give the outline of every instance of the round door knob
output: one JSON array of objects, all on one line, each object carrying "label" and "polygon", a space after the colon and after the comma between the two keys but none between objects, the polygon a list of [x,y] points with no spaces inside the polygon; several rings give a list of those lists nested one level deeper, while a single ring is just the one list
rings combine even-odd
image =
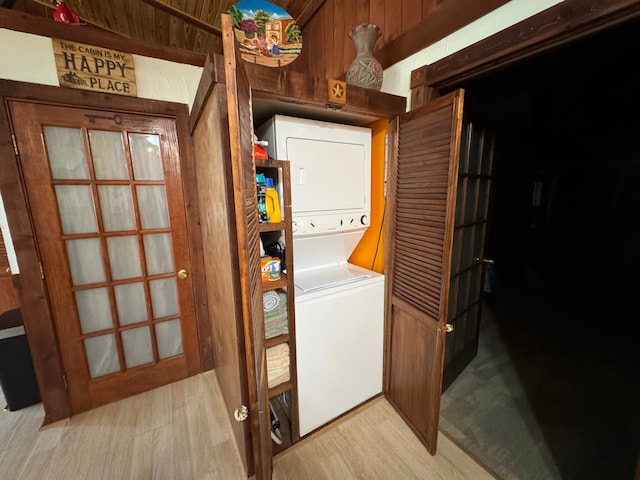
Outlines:
[{"label": "round door knob", "polygon": [[182,269],[177,272],[177,274],[178,278],[182,280],[186,279],[188,276],[188,272],[186,269]]},{"label": "round door knob", "polygon": [[243,405],[241,405],[241,406],[235,409],[234,412],[234,417],[237,422],[241,422],[246,421],[249,415],[249,411],[247,407]]},{"label": "round door knob", "polygon": [[453,331],[454,330],[454,326],[452,324],[448,323],[446,325],[446,332],[449,333]]}]

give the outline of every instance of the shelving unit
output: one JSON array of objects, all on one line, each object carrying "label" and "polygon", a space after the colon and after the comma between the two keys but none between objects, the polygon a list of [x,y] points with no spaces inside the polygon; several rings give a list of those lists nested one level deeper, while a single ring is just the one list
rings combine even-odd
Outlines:
[{"label": "shelving unit", "polygon": [[[287,344],[289,349],[289,380],[269,388],[269,397],[271,406],[280,422],[280,429],[283,439],[282,445],[273,444],[273,454],[278,453],[299,440],[297,392],[296,352],[295,341],[295,314],[293,266],[293,246],[291,208],[290,177],[290,166],[288,161],[278,160],[262,160],[256,159],[256,172],[261,173],[274,180],[274,185],[278,193],[282,217],[282,221],[275,223],[259,223],[259,229],[260,237],[265,247],[274,242],[280,242],[283,247],[285,260],[281,265],[280,279],[276,281],[266,281],[262,282],[263,293],[270,291],[286,292],[286,310],[287,332],[265,339],[265,349],[269,349],[280,345]],[[289,401],[284,401],[284,394]]]}]

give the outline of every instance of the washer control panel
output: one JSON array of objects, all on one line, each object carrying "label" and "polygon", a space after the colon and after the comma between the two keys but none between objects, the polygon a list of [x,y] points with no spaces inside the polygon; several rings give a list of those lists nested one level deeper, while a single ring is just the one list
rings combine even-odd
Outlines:
[{"label": "washer control panel", "polygon": [[359,214],[344,214],[307,216],[303,215],[297,215],[292,218],[292,232],[294,236],[311,235],[317,235],[337,233],[365,229],[369,226],[369,214],[357,213]]}]

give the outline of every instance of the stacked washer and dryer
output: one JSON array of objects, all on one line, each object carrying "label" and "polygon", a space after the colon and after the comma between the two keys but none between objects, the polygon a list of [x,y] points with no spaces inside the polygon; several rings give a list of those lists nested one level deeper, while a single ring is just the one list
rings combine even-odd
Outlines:
[{"label": "stacked washer and dryer", "polygon": [[294,263],[297,378],[298,391],[300,436],[305,435],[376,395],[382,391],[384,294],[384,275],[349,263],[348,259],[369,226],[371,191],[371,129],[277,115],[257,130],[258,137],[268,141],[267,150],[270,158],[290,161]]}]

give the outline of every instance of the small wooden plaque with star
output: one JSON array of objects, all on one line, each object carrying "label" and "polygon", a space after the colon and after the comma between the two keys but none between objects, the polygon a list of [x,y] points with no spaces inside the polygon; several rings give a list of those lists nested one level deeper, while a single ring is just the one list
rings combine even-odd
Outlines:
[{"label": "small wooden plaque with star", "polygon": [[342,104],[346,104],[346,95],[347,97],[346,83],[343,81],[332,79],[328,79],[328,101],[331,103]]}]

